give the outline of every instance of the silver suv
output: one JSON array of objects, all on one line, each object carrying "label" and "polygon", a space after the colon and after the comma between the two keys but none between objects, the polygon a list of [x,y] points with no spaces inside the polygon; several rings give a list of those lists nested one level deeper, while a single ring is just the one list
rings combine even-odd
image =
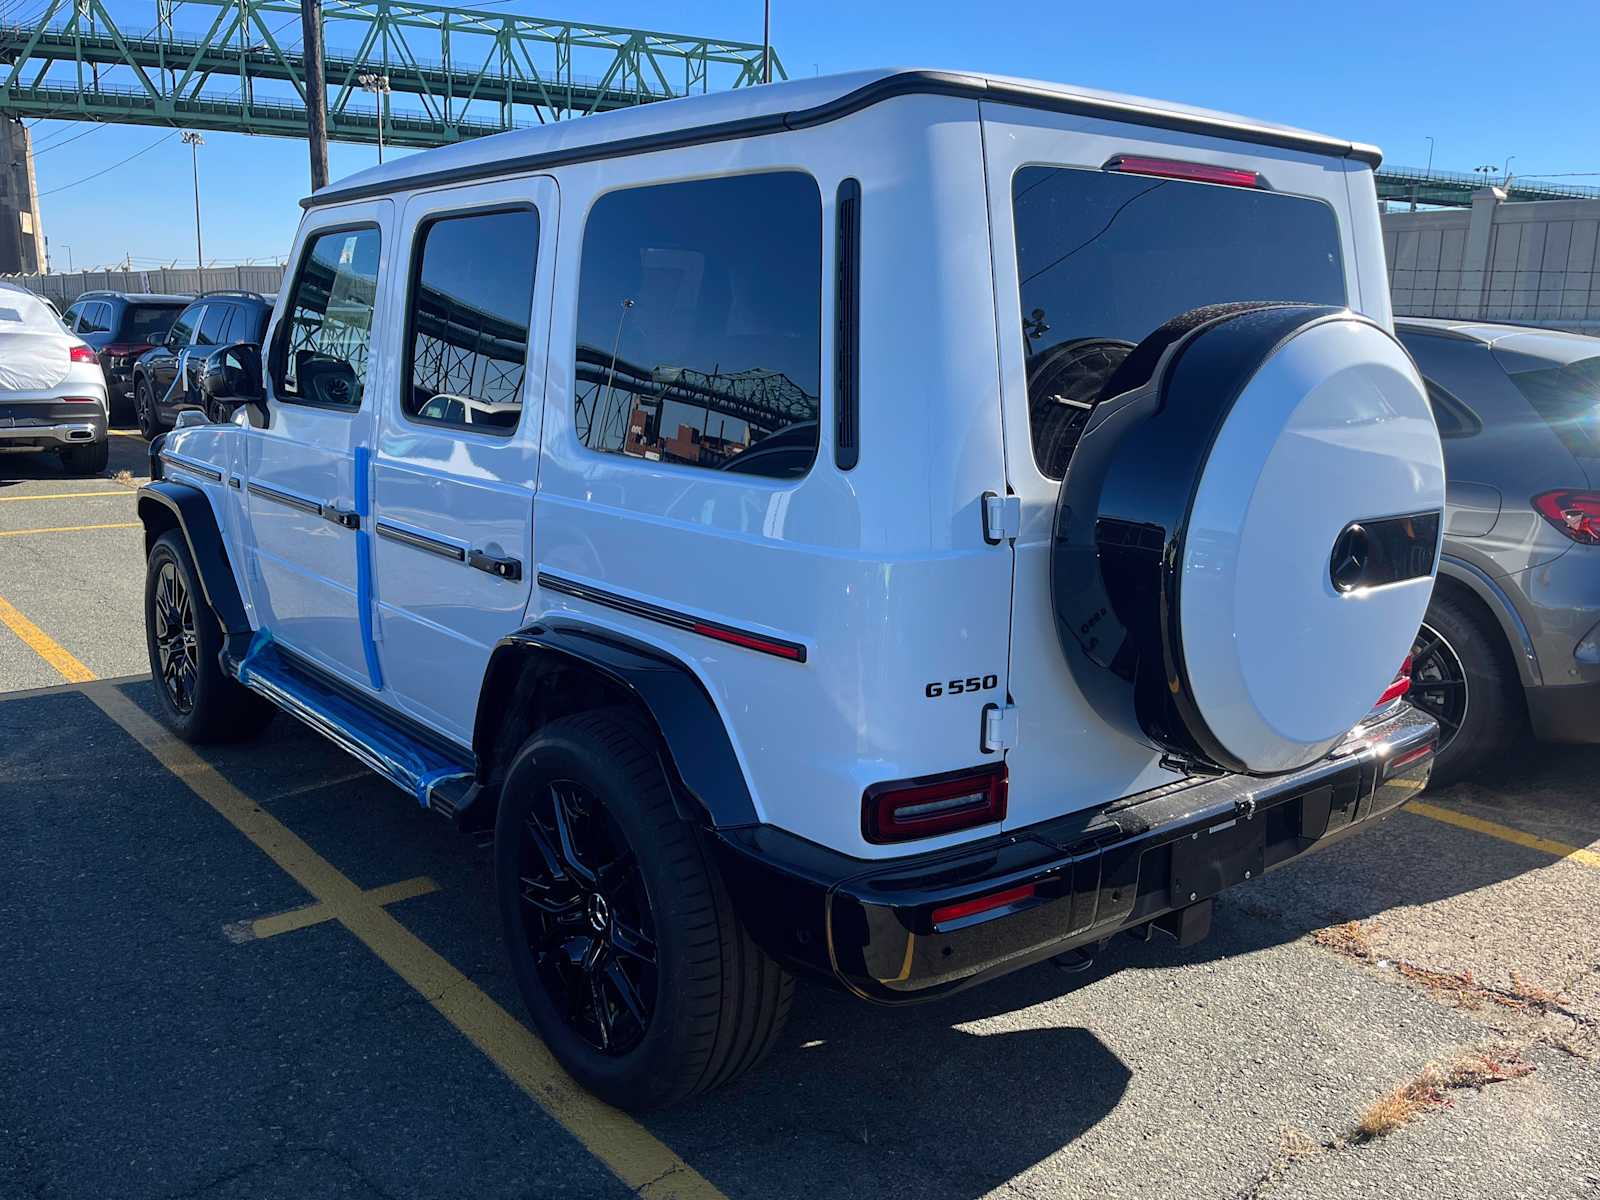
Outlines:
[{"label": "silver suv", "polygon": [[1404,318],[1396,330],[1425,377],[1443,442],[1448,478],[1446,535],[1435,594],[1414,650],[1411,701],[1437,717],[1442,735],[1436,781],[1459,778],[1503,747],[1517,733],[1525,713],[1535,736],[1545,741],[1600,742],[1600,339],[1518,326]]}]

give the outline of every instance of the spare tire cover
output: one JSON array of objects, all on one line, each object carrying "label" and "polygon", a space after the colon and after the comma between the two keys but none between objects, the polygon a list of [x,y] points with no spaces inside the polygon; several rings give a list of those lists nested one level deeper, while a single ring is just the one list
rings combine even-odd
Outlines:
[{"label": "spare tire cover", "polygon": [[1057,512],[1051,581],[1060,642],[1081,689],[1107,723],[1184,759],[1237,772],[1272,774],[1297,769],[1324,756],[1368,712],[1401,666],[1430,599],[1441,537],[1445,479],[1441,447],[1421,379],[1406,352],[1386,330],[1349,310],[1298,304],[1246,304],[1187,312],[1148,337],[1109,381],[1067,469]]}]

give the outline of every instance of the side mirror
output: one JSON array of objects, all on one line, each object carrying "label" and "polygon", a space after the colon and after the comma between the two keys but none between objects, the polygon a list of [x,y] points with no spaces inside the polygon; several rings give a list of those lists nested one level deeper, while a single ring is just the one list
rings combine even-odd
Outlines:
[{"label": "side mirror", "polygon": [[259,346],[251,343],[237,343],[216,350],[206,357],[201,379],[201,389],[209,404],[225,404],[258,403],[264,398],[264,380]]}]

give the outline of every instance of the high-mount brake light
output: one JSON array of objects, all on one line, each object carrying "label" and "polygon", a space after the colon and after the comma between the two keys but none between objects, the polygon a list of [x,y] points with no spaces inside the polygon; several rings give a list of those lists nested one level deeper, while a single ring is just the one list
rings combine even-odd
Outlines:
[{"label": "high-mount brake light", "polygon": [[1246,169],[1134,155],[1122,155],[1112,158],[1104,167],[1109,171],[1217,184],[1238,187],[1257,188],[1263,186],[1258,172]]},{"label": "high-mount brake light", "polygon": [[98,363],[99,359],[95,351],[87,345],[75,345],[70,348],[70,361],[76,363]]},{"label": "high-mount brake light", "polygon": [[1534,508],[1561,533],[1577,543],[1588,545],[1600,545],[1600,492],[1559,489],[1542,493],[1531,498]]},{"label": "high-mount brake light", "polygon": [[1409,653],[1403,661],[1399,672],[1391,683],[1381,695],[1377,703],[1376,707],[1380,708],[1402,697],[1408,693],[1412,685],[1411,677],[1413,666],[1413,658]]},{"label": "high-mount brake light", "polygon": [[869,843],[882,844],[918,839],[1001,821],[1006,812],[1007,774],[1004,764],[941,776],[872,785],[863,796],[862,834]]},{"label": "high-mount brake light", "polygon": [[932,914],[932,923],[937,927],[954,921],[1003,908],[1007,908],[1034,897],[1037,888],[1032,883],[1017,886],[976,898],[936,908]]}]

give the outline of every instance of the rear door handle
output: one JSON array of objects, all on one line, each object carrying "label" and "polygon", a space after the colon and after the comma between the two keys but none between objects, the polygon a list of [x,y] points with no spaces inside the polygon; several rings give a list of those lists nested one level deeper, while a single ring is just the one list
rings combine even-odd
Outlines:
[{"label": "rear door handle", "polygon": [[519,559],[507,556],[495,556],[478,549],[473,549],[468,552],[467,562],[469,566],[509,581],[519,581],[522,577],[522,565]]}]

